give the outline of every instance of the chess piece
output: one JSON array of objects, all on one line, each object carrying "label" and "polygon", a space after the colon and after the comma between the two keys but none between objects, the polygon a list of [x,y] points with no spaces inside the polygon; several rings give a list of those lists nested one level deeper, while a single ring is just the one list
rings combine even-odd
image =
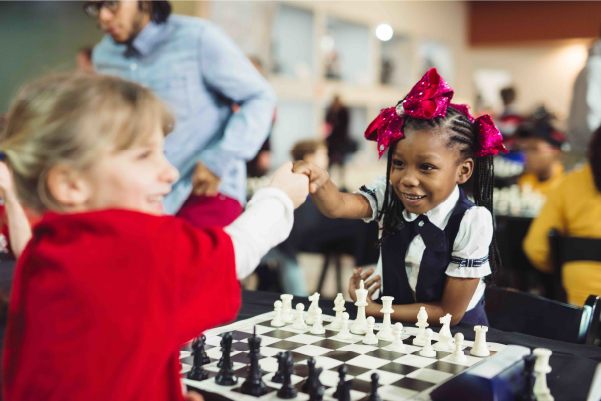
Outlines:
[{"label": "chess piece", "polygon": [[301,388],[302,392],[309,394],[313,393],[317,388],[321,386],[321,381],[320,383],[319,377],[323,369],[315,367],[316,362],[314,358],[312,357],[307,360],[308,370],[308,377]]},{"label": "chess piece", "polygon": [[375,319],[371,316],[367,318],[367,331],[362,341],[363,344],[374,345],[374,344],[378,344],[378,340],[376,336],[373,331],[375,323]]},{"label": "chess piece", "polygon": [[462,349],[464,339],[464,335],[461,333],[456,333],[455,338],[455,349],[451,356],[450,355],[450,359],[456,362],[463,362],[467,360],[467,358],[464,353]]},{"label": "chess piece", "polygon": [[335,318],[331,325],[332,329],[341,329],[342,327],[342,314],[346,309],[344,305],[345,305],[345,301],[342,293],[338,293],[334,302],[335,307],[333,309],[336,313]]},{"label": "chess piece", "polygon": [[307,311],[307,317],[305,321],[307,324],[312,325],[314,324],[316,315],[315,314],[316,310],[319,308],[318,301],[319,303],[320,294],[316,292],[312,295],[308,297],[308,300],[312,302],[311,303]]},{"label": "chess piece", "polygon": [[224,347],[224,336],[222,336],[222,338],[220,342],[221,352],[222,350],[222,355],[219,360],[217,364],[217,367],[220,368],[222,367],[224,362],[224,358],[225,354],[223,353]]},{"label": "chess piece", "polygon": [[434,345],[434,349],[438,351],[453,351],[453,338],[450,331],[450,324],[452,316],[450,314],[446,314],[446,315],[440,318],[440,323],[442,324],[442,328],[439,332],[439,341]]},{"label": "chess piece", "polygon": [[417,336],[413,340],[413,345],[424,346],[425,344],[425,330],[429,325],[427,322],[428,316],[425,307],[420,307],[420,310],[417,316],[417,321],[416,325],[419,329]]},{"label": "chess piece", "polygon": [[294,321],[294,317],[292,311],[292,303],[293,295],[287,294],[282,294],[280,297],[282,301],[283,305],[282,312],[284,322],[289,323],[295,322]]},{"label": "chess piece", "polygon": [[402,335],[403,327],[402,323],[398,322],[394,324],[394,340],[390,347],[391,351],[404,352],[405,350],[405,345],[402,340]]},{"label": "chess piece", "polygon": [[379,384],[378,385],[379,380],[379,376],[376,372],[371,375],[371,393],[368,399],[368,401],[382,401],[381,397],[378,395],[377,391]]},{"label": "chess piece", "polygon": [[[339,401],[341,397],[341,396],[346,390],[346,379],[347,369],[346,365],[341,365],[338,369],[339,377],[339,381],[336,390],[333,395],[333,397],[338,399]],[[350,393],[349,396],[350,398]]]},{"label": "chess piece", "polygon": [[321,401],[323,400],[324,390],[324,386],[320,384],[314,391],[310,393],[310,396],[309,401]]},{"label": "chess piece", "polygon": [[236,384],[238,380],[237,376],[236,376],[232,367],[231,356],[232,344],[233,336],[231,332],[229,332],[224,334],[221,342],[222,346],[222,359],[223,363],[215,379],[216,384],[224,386],[230,386]]},{"label": "chess piece", "polygon": [[429,328],[425,330],[425,344],[422,350],[420,350],[419,355],[426,357],[436,357],[436,352],[433,348],[431,344],[433,333],[432,329]]},{"label": "chess piece", "polygon": [[207,355],[204,349],[206,338],[206,336],[202,335],[194,341],[192,345],[193,365],[192,369],[188,373],[187,378],[193,380],[200,381],[208,379],[208,372],[204,370],[203,365],[210,363],[210,360]]},{"label": "chess piece", "polygon": [[314,313],[314,322],[313,326],[310,331],[311,334],[321,335],[325,333],[325,328],[323,327],[322,320],[322,312],[321,308],[317,308],[315,312]]},{"label": "chess piece", "polygon": [[308,326],[307,325],[304,320],[304,306],[302,303],[298,303],[296,306],[297,315],[296,319],[293,324],[292,328],[294,329],[301,330],[306,330]]},{"label": "chess piece", "polygon": [[393,332],[391,321],[390,314],[395,311],[391,308],[394,297],[388,296],[384,296],[380,298],[383,304],[383,308],[379,311],[384,314],[383,319],[383,323],[381,328],[377,335],[377,339],[385,341],[393,341],[395,338]]},{"label": "chess piece", "polygon": [[275,383],[283,383],[284,369],[284,362],[283,360],[284,356],[284,352],[281,352],[277,353],[276,358],[278,362],[278,369],[272,378],[271,381]]},{"label": "chess piece", "polygon": [[250,360],[250,367],[248,370],[246,379],[241,387],[241,393],[259,397],[267,393],[267,389],[262,379],[262,371],[259,364],[261,338],[256,336],[256,325],[252,335],[248,340],[249,348],[250,350],[248,356]]},{"label": "chess piece", "polygon": [[282,316],[282,306],[283,308],[282,301],[278,300],[274,302],[275,318],[270,322],[271,326],[276,327],[281,327],[286,325]]},{"label": "chess piece", "polygon": [[277,392],[277,397],[284,399],[289,399],[297,397],[297,392],[292,385],[291,380],[291,376],[293,372],[293,359],[289,350],[283,355],[282,359],[284,363],[283,367],[284,367],[283,383],[281,388]]},{"label": "chess piece", "polygon": [[482,357],[486,357],[490,355],[490,352],[487,345],[486,340],[486,333],[488,330],[488,326],[482,326],[476,325],[478,326],[474,326],[474,331],[476,332],[475,337],[475,341],[471,350],[470,349],[470,354],[474,356]]},{"label": "chess piece", "polygon": [[368,290],[364,288],[364,282],[362,279],[360,282],[360,288],[355,291],[357,299],[355,306],[357,306],[357,316],[351,327],[350,331],[355,334],[365,334],[367,330],[367,322],[365,312],[365,308],[368,304],[366,300],[367,298]]},{"label": "chess piece", "polygon": [[549,361],[552,351],[548,349],[540,348],[535,348],[532,353],[536,356],[536,361],[534,367],[535,376],[536,376],[533,392],[536,397],[537,401],[551,401],[553,398],[547,385],[546,375],[552,371]]},{"label": "chess piece", "polygon": [[336,337],[339,339],[344,340],[351,340],[352,336],[348,328],[349,313],[344,312],[342,316],[342,327]]},{"label": "chess piece", "polygon": [[521,396],[520,401],[537,401],[534,392],[534,385],[535,377],[534,368],[537,357],[533,354],[531,354],[524,357],[524,371],[521,373],[524,378],[524,385]]}]

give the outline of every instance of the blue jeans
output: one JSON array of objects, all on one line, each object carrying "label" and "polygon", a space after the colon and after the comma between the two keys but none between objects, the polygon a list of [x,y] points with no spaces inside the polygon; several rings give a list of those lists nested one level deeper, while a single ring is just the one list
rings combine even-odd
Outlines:
[{"label": "blue jeans", "polygon": [[263,259],[265,261],[276,261],[279,268],[279,277],[283,292],[287,294],[291,294],[295,296],[305,297],[309,295],[306,288],[305,277],[296,257],[289,256],[282,252],[277,248],[272,248]]}]

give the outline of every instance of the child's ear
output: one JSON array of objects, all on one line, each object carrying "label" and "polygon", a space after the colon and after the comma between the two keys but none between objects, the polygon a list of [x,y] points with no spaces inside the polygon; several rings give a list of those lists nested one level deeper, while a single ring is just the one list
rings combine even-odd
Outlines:
[{"label": "child's ear", "polygon": [[90,190],[87,182],[80,172],[67,165],[56,165],[50,169],[47,175],[46,183],[51,196],[59,203],[67,208],[77,207],[83,205],[89,198],[90,194]]},{"label": "child's ear", "polygon": [[464,184],[471,176],[473,172],[474,168],[474,161],[472,158],[468,158],[460,163],[458,170],[457,184]]}]

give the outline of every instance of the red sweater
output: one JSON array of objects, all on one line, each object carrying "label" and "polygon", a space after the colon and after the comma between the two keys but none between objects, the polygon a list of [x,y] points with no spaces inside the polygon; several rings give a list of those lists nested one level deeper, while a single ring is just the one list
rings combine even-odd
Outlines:
[{"label": "red sweater", "polygon": [[34,229],[33,237],[18,262],[12,289],[2,368],[3,397],[5,401],[42,400],[97,400],[101,401],[140,400],[183,400],[179,375],[179,350],[182,344],[209,328],[234,320],[240,305],[240,287],[236,277],[233,246],[230,237],[221,229],[196,229],[184,221],[171,216],[158,217],[126,210],[109,210],[65,215],[48,213]]}]

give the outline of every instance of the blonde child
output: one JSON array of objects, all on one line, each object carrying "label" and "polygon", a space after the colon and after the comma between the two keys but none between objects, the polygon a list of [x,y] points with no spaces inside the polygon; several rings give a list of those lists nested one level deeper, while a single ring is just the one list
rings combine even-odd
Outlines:
[{"label": "blonde child", "polygon": [[115,77],[65,74],[47,77],[25,87],[15,99],[9,113],[4,139],[0,147],[14,176],[19,199],[45,216],[35,227],[32,238],[19,260],[13,284],[3,359],[3,400],[183,400],[179,374],[179,346],[207,329],[234,319],[241,302],[239,280],[251,273],[266,251],[285,239],[292,227],[293,211],[307,197],[308,177],[291,173],[291,162],[277,170],[269,188],[259,191],[249,203],[246,212],[226,228],[197,229],[177,217],[162,216],[162,200],[177,179],[177,170],[167,162],[163,150],[163,138],[173,127],[172,117],[150,90]]}]

